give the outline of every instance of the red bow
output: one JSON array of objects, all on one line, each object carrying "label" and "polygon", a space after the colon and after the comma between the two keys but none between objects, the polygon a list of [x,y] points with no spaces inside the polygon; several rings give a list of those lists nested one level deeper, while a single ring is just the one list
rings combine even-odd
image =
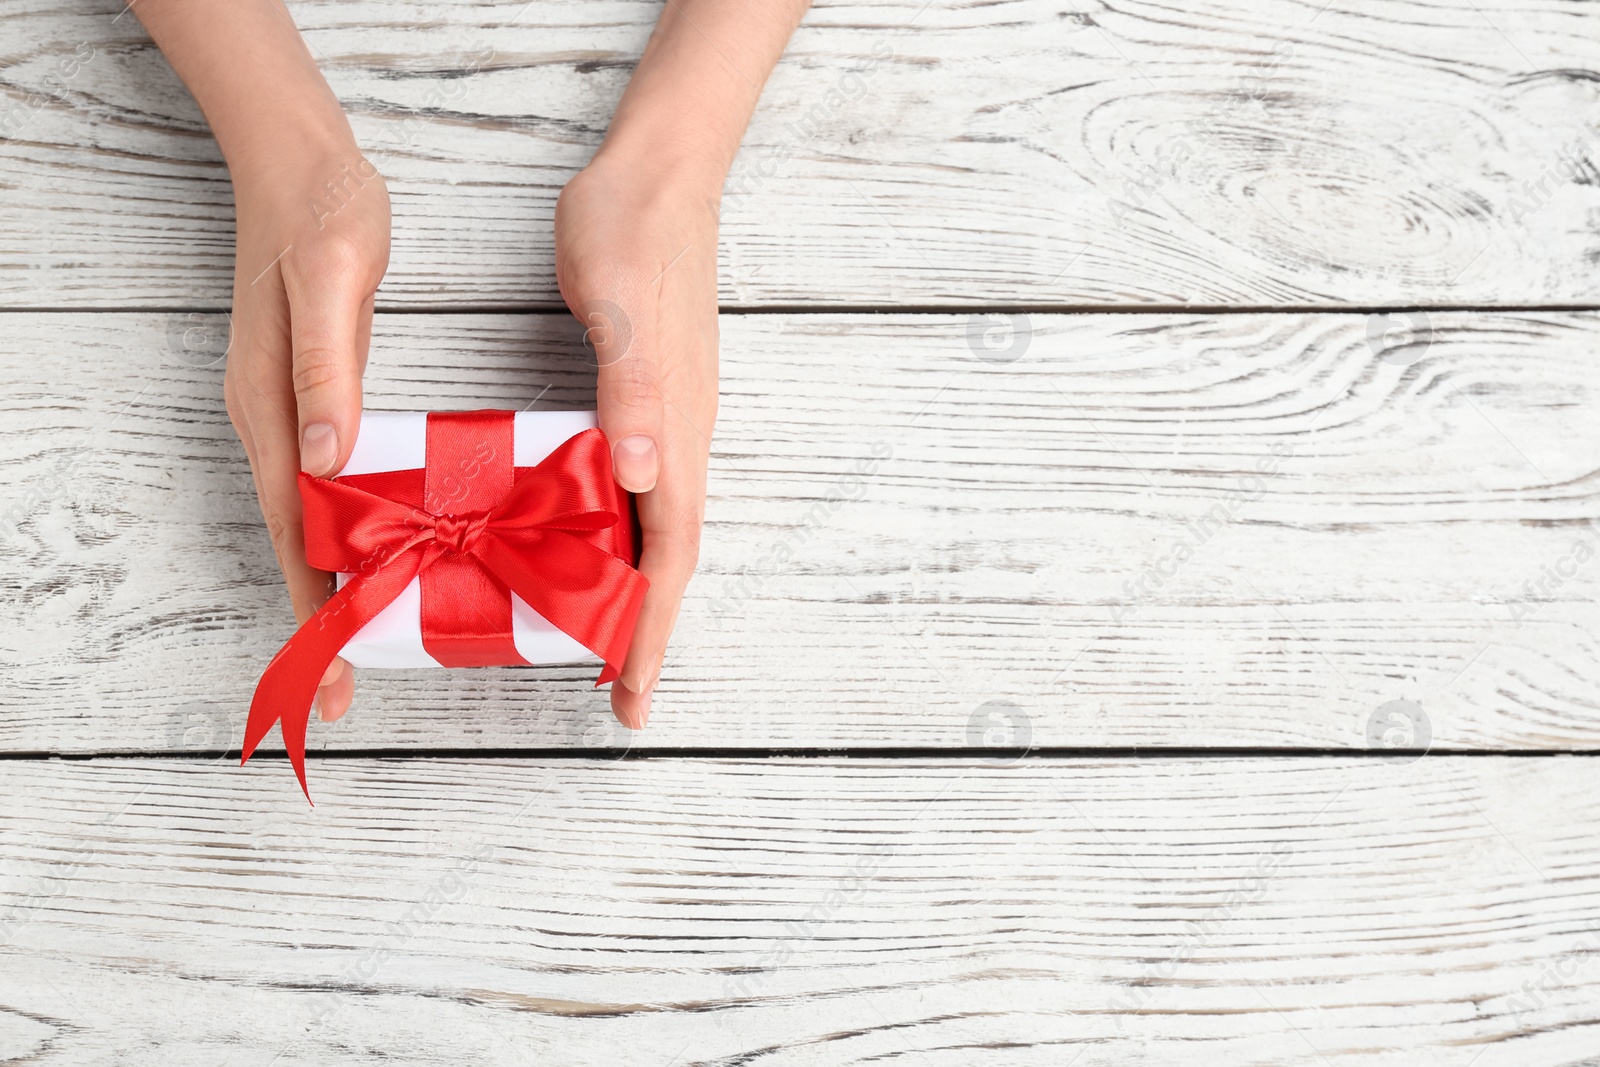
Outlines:
[{"label": "red bow", "polygon": [[514,468],[513,411],[429,414],[426,468],[325,479],[300,474],[307,561],[318,569],[354,574],[290,639],[270,663],[257,686],[247,720],[241,762],[247,761],[275,722],[281,721],[284,746],[309,802],[303,758],[310,707],[323,673],[348,641],[421,574],[423,645],[444,667],[525,664],[511,640],[511,592],[606,662],[596,686],[618,678],[648,582],[637,570],[630,499],[612,478],[610,449],[601,430],[588,429],[570,438],[535,467]]}]

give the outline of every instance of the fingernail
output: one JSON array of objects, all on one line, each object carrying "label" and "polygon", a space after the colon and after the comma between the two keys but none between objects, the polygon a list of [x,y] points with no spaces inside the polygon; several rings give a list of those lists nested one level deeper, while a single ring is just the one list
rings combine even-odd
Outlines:
[{"label": "fingernail", "polygon": [[633,434],[616,441],[613,451],[615,479],[624,489],[636,493],[647,492],[654,488],[658,472],[658,460],[656,444],[649,435]]},{"label": "fingernail", "polygon": [[331,472],[338,458],[338,436],[333,426],[326,423],[313,423],[303,431],[301,443],[301,471],[317,476],[323,476]]},{"label": "fingernail", "polygon": [[642,730],[647,723],[653,699],[653,689],[647,689],[642,695],[643,699],[638,718],[638,728]]},{"label": "fingernail", "polygon": [[658,683],[664,659],[664,651],[655,657],[653,661],[632,674],[625,673],[621,680],[626,687],[636,693],[642,693],[648,690],[652,690]]}]

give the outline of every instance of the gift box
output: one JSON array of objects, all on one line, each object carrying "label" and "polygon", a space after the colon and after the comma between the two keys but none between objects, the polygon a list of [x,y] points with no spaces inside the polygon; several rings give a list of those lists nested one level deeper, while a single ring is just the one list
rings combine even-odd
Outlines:
[{"label": "gift box", "polygon": [[604,664],[597,686],[618,677],[648,583],[637,570],[638,534],[631,496],[612,477],[610,449],[593,412],[478,411],[441,413],[365,413],[349,461],[330,479],[300,474],[307,561],[337,575],[335,594],[287,642],[264,672],[249,710],[242,755],[245,762],[275,722],[282,724],[284,746],[309,801],[304,768],[304,736],[317,684],[336,655],[362,668],[457,667],[569,663],[597,656]]}]

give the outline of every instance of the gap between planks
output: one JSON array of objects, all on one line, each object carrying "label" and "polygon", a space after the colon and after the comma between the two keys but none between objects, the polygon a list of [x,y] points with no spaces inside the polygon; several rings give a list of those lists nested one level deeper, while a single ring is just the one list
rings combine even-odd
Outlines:
[{"label": "gap between planks", "polygon": [[[425,748],[377,747],[306,751],[306,759],[326,762],[527,759],[606,762],[661,760],[777,760],[815,758],[859,760],[918,759],[955,762],[974,759],[1005,767],[1024,761],[1061,760],[1266,759],[1350,759],[1403,762],[1437,758],[1509,756],[1519,758],[1600,757],[1600,749],[1541,749],[1389,748],[1368,750],[1330,747],[1168,746],[1111,747],[1047,746],[1028,748],[944,748],[925,746],[891,748],[767,747],[698,748],[691,746],[664,746],[641,749],[581,750],[554,747],[514,746],[483,748],[441,746]],[[238,758],[239,749],[193,749],[181,751],[153,749],[141,750],[68,752],[0,752],[0,762],[18,762],[173,759],[188,762],[209,762]],[[251,760],[287,760],[282,751],[262,749]]]},{"label": "gap between planks", "polygon": [[[891,305],[879,303],[863,304],[804,305],[787,304],[719,306],[718,315],[753,317],[768,315],[819,316],[854,314],[913,315],[1011,314],[1131,316],[1144,315],[1181,315],[1243,316],[1255,314],[1316,314],[1358,316],[1420,310],[1435,313],[1500,314],[1598,312],[1600,303],[1500,304],[1462,305],[1424,302],[1361,306],[1326,304],[1203,305],[1130,303],[1114,305],[1029,303],[1015,304],[993,302],[968,304]],[[569,315],[567,307],[540,302],[523,305],[463,305],[420,306],[375,306],[374,314],[390,316],[503,315]],[[158,306],[114,305],[89,307],[56,306],[0,307],[0,317],[51,314],[232,314],[230,305]]]}]

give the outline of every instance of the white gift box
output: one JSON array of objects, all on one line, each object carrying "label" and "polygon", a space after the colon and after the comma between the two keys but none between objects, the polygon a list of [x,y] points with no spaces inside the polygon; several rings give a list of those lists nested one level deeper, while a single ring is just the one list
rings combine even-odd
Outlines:
[{"label": "white gift box", "polygon": [[[406,668],[443,666],[424,649],[421,628],[421,576],[414,578],[398,598],[385,607],[348,641],[339,654],[355,668]],[[335,477],[425,468],[427,412],[364,412],[350,459]],[[518,653],[531,664],[598,663],[600,659],[512,593],[512,638]],[[514,421],[514,467],[534,467],[572,436],[599,425],[594,411],[517,412]],[[341,588],[354,574],[338,572],[337,585]]]}]

